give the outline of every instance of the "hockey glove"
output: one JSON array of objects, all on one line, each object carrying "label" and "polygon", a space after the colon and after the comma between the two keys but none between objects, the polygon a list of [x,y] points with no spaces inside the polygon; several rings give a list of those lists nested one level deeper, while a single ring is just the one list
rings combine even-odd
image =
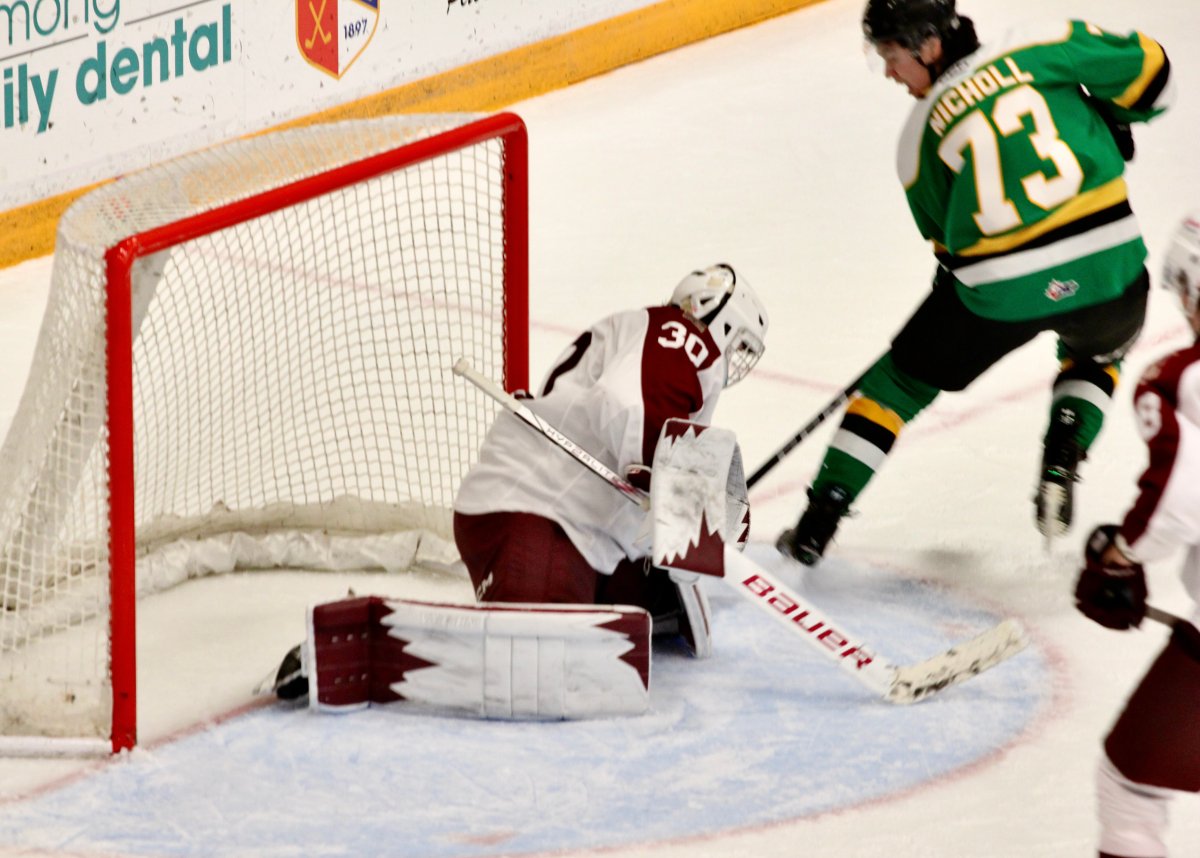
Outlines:
[{"label": "hockey glove", "polygon": [[638,463],[633,463],[626,470],[625,477],[628,482],[643,491],[649,493],[652,474],[652,467]]},{"label": "hockey glove", "polygon": [[1126,566],[1103,562],[1106,549],[1116,540],[1118,525],[1110,524],[1097,527],[1089,537],[1085,549],[1085,564],[1080,574],[1075,591],[1075,607],[1088,618],[1110,629],[1123,630],[1139,626],[1146,615],[1147,588],[1143,566],[1138,563]]},{"label": "hockey glove", "polygon": [[1135,155],[1135,146],[1131,126],[1117,118],[1113,112],[1111,103],[1094,97],[1085,90],[1081,90],[1084,99],[1099,115],[1105,124],[1117,147],[1124,161],[1129,162],[1133,160]]}]

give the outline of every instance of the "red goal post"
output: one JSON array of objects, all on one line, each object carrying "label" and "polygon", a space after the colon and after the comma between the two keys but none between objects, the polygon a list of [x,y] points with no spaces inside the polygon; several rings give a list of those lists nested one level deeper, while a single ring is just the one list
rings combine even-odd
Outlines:
[{"label": "red goal post", "polygon": [[[462,354],[511,389],[528,385],[528,196],[526,131],[518,116],[405,116],[318,125],[236,141],[127,176],[80,199],[60,222],[50,296],[28,383],[0,455],[0,699],[0,749],[129,748],[137,743],[136,598],[209,571],[195,555],[224,552],[217,566],[392,567],[446,561],[452,549],[449,503],[493,416],[486,398],[455,382],[450,365]],[[322,556],[297,555],[295,532],[318,535],[299,541]]]}]

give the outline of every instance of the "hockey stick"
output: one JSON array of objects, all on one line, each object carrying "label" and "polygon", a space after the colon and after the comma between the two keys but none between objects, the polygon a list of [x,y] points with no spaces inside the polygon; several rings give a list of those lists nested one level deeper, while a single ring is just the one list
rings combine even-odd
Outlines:
[{"label": "hockey stick", "polygon": [[1146,605],[1146,617],[1164,625],[1172,630],[1172,638],[1179,644],[1195,659],[1200,661],[1200,630],[1192,622],[1150,605]]},{"label": "hockey stick", "polygon": [[833,623],[784,584],[730,546],[726,546],[724,552],[726,578],[740,594],[784,624],[887,702],[898,704],[914,703],[970,678],[1016,655],[1029,644],[1021,625],[1013,619],[1007,619],[977,636],[917,664],[896,665],[877,657],[873,647],[860,642],[851,634]]},{"label": "hockey stick", "polygon": [[1173,629],[1179,626],[1191,626],[1189,622],[1180,617],[1151,605],[1146,605],[1146,616],[1147,618]]},{"label": "hockey stick", "polygon": [[[723,551],[725,578],[741,596],[775,618],[885,701],[902,704],[913,703],[998,664],[1024,649],[1028,641],[1020,624],[1010,618],[982,634],[918,664],[897,666],[875,657],[874,648],[858,641],[775,577],[727,544]],[[567,438],[488,378],[475,371],[465,359],[458,360],[453,371],[499,402],[641,508],[649,508],[647,495]]]},{"label": "hockey stick", "polygon": [[464,357],[454,363],[453,372],[466,379],[483,392],[499,403],[525,423],[548,438],[556,445],[633,502],[645,509],[649,509],[649,500],[645,493],[629,483],[526,406],[521,401],[494,382],[474,369]]},{"label": "hockey stick", "polygon": [[751,488],[789,454],[797,446],[817,429],[849,399],[857,389],[869,371],[877,361],[845,387],[831,400],[803,427],[797,432],[772,456],[747,478],[747,487]]}]

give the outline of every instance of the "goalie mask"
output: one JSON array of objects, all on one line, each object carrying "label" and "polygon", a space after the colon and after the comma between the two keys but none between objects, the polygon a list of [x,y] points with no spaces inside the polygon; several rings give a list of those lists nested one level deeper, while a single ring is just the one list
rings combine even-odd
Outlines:
[{"label": "goalie mask", "polygon": [[1200,303],[1200,210],[1184,218],[1180,223],[1174,235],[1163,266],[1163,286],[1176,294],[1189,321],[1195,330],[1197,323],[1196,316]]},{"label": "goalie mask", "polygon": [[764,340],[768,325],[767,314],[753,289],[725,263],[690,273],[676,286],[670,301],[707,327],[725,359],[726,374],[725,387],[733,385],[748,375],[765,351]]}]

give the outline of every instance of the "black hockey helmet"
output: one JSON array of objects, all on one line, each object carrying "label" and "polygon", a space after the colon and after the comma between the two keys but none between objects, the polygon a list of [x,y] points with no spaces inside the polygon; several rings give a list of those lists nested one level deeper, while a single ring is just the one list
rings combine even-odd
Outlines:
[{"label": "black hockey helmet", "polygon": [[955,0],[868,0],[862,21],[864,36],[872,44],[883,42],[895,42],[914,52],[930,37],[939,36],[944,43],[959,27],[960,19],[955,9]]}]

